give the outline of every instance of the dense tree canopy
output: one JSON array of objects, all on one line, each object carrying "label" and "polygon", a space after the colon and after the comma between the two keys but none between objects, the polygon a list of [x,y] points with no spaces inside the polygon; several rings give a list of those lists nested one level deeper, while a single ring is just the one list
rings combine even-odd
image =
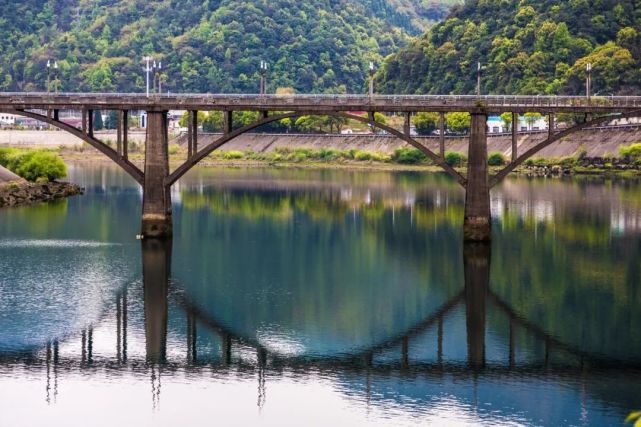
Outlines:
[{"label": "dense tree canopy", "polygon": [[463,7],[454,10],[448,18],[386,60],[377,77],[379,89],[387,93],[460,94],[471,94],[475,92],[477,62],[484,64],[482,87],[483,93],[532,94],[585,94],[586,64],[592,62],[594,91],[602,95],[641,93],[641,6],[633,0],[468,0]]},{"label": "dense tree canopy", "polygon": [[120,91],[143,92],[145,85],[142,56],[152,55],[164,65],[158,77],[163,80],[163,89],[171,91],[256,93],[258,89],[260,59],[270,63],[268,90],[273,92],[280,87],[290,87],[300,92],[359,92],[365,88],[366,70],[369,61],[379,62],[406,42],[408,35],[420,33],[431,20],[440,18],[447,6],[461,0],[253,0],[26,0],[18,2],[0,0],[0,91],[45,90],[47,78],[47,60],[58,60],[59,70],[50,69],[52,81],[63,91]]}]

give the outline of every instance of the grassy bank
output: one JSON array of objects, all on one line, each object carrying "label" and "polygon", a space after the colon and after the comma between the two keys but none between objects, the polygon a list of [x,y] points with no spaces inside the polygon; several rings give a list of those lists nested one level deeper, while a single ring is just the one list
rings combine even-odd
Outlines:
[{"label": "grassy bank", "polygon": [[[267,152],[241,151],[215,151],[200,163],[204,166],[257,166],[274,165],[290,167],[304,167],[399,170],[411,170],[440,171],[439,167],[420,151],[412,147],[396,149],[391,155],[376,152],[354,149],[339,150],[335,149],[283,148]],[[516,172],[532,174],[604,174],[637,175],[641,174],[641,143],[626,147],[622,147],[618,156],[613,155],[601,158],[587,158],[583,151],[574,156],[556,158],[533,158],[526,161]],[[92,148],[81,147],[80,149],[60,149],[61,155],[68,161],[80,162],[109,160]],[[467,158],[463,153],[451,151],[446,153],[445,159],[448,164],[463,171],[467,165]],[[169,146],[170,163],[175,164],[183,162],[187,157],[186,149],[177,145]],[[488,163],[491,169],[500,169],[509,162],[503,153],[493,152],[488,154]],[[130,160],[135,163],[142,163],[144,159],[143,147],[136,146],[129,156]]]}]

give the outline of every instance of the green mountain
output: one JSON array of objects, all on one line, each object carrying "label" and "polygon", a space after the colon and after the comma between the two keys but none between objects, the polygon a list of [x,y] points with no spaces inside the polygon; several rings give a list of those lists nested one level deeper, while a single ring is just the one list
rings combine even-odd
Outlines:
[{"label": "green mountain", "polygon": [[386,59],[377,76],[378,90],[388,93],[447,94],[470,94],[475,93],[477,62],[483,63],[482,93],[517,94],[585,94],[586,64],[592,63],[593,91],[601,95],[641,93],[641,2],[634,0],[467,0],[464,6],[456,9],[447,19],[433,27],[422,36]]},{"label": "green mountain", "polygon": [[0,91],[25,91],[46,89],[47,60],[58,60],[58,89],[70,91],[144,91],[143,55],[152,55],[163,64],[163,89],[171,91],[215,92],[257,92],[260,60],[270,63],[268,90],[273,91],[280,87],[290,87],[301,92],[359,92],[364,89],[369,61],[379,62],[405,44],[411,35],[420,34],[429,23],[442,18],[448,7],[462,0],[253,0],[26,0],[20,1],[0,0]]}]

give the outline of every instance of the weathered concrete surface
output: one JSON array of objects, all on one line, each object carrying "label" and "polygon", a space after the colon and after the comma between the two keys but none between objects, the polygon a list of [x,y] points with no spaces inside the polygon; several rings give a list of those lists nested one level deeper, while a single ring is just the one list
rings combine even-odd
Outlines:
[{"label": "weathered concrete surface", "polygon": [[[244,134],[221,147],[221,151],[237,150],[242,151],[268,152],[284,148],[306,148],[317,149],[326,148],[347,150],[352,149],[366,150],[390,154],[396,149],[409,146],[404,142],[391,136],[349,135],[288,135]],[[574,155],[584,149],[589,157],[603,157],[609,154],[618,155],[620,146],[627,146],[641,141],[641,130],[633,129],[620,129],[607,131],[595,130],[580,131],[564,140],[555,143],[541,151],[537,157],[556,158]],[[488,135],[488,152],[498,151],[503,153],[507,158],[511,158],[511,135],[497,136]],[[518,151],[522,153],[545,139],[547,132],[536,134],[522,134],[518,136]],[[445,139],[445,150],[468,153],[468,137],[450,138]],[[432,138],[417,137],[416,139],[438,154],[439,148],[438,137]],[[220,134],[200,134],[198,142],[201,149],[218,138]],[[186,136],[181,136],[172,142],[186,145]]]},{"label": "weathered concrete surface", "polygon": [[167,123],[167,114],[163,112],[148,112],[148,138],[145,150],[145,155],[142,227],[141,234],[146,237],[155,238],[165,238],[172,236],[171,201],[170,189],[164,182],[169,173]]},{"label": "weathered concrete surface", "polygon": [[488,175],[486,132],[486,116],[481,114],[472,114],[471,121],[471,134],[467,173],[467,182],[465,204],[465,213],[463,230],[465,241],[482,242],[491,241],[491,220]]},{"label": "weathered concrete surface", "polygon": [[0,184],[10,182],[26,182],[24,179],[5,168],[1,166],[0,167]]},{"label": "weathered concrete surface", "polygon": [[37,183],[15,182],[0,184],[0,207],[9,207],[34,204],[42,202],[46,202],[75,195],[82,194],[82,188],[74,184],[59,182]]}]

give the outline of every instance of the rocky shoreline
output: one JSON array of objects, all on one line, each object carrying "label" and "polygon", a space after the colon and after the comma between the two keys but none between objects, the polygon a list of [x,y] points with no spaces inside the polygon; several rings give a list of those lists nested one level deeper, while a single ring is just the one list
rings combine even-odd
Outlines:
[{"label": "rocky shoreline", "polygon": [[11,207],[28,205],[56,200],[76,195],[83,194],[84,189],[77,185],[69,183],[63,182],[28,183],[22,182],[10,182],[8,183],[0,184],[0,208],[5,207]]}]

